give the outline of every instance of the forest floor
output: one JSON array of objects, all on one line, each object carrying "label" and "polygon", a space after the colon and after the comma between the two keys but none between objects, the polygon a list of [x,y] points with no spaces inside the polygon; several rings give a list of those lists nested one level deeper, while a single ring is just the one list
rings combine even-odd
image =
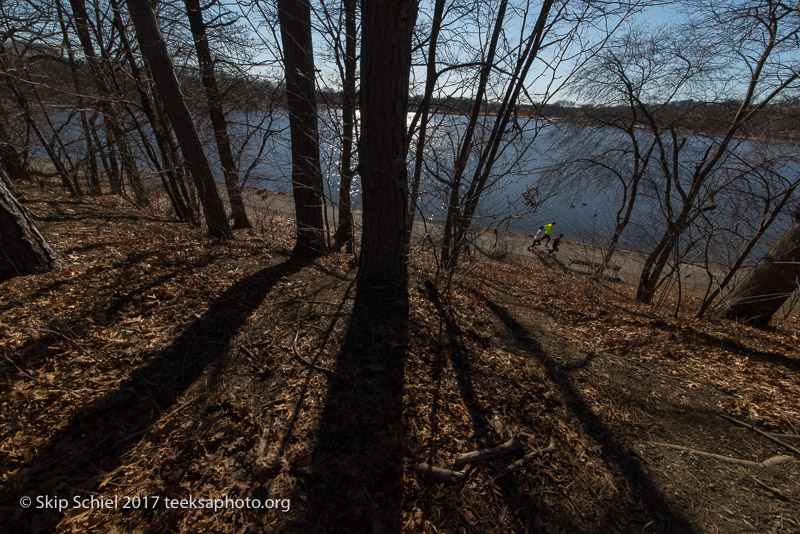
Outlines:
[{"label": "forest floor", "polygon": [[[615,282],[598,283],[569,271],[546,254],[467,261],[447,294],[438,294],[429,283],[433,259],[423,252],[412,256],[409,301],[381,302],[357,293],[349,255],[336,253],[305,263],[289,260],[294,230],[291,218],[279,213],[256,213],[256,229],[236,231],[236,240],[221,243],[156,211],[135,210],[120,198],[71,198],[23,186],[24,203],[38,218],[41,230],[70,263],[58,271],[12,279],[0,285],[0,520],[6,532],[638,532],[800,532],[800,345],[797,316],[778,318],[769,332],[735,324],[672,316],[669,296],[660,310],[632,303],[633,287]],[[453,471],[456,455],[505,443],[522,445],[518,450],[456,470],[443,482],[417,466],[424,462]]]}]

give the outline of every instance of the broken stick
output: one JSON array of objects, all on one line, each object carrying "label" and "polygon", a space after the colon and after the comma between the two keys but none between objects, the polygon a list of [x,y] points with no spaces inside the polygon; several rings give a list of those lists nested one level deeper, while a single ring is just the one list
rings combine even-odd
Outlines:
[{"label": "broken stick", "polygon": [[508,441],[498,446],[482,449],[465,453],[461,453],[456,456],[454,463],[454,468],[457,469],[464,465],[486,460],[516,451],[522,447],[522,439],[529,437],[528,434],[522,433],[516,435]]},{"label": "broken stick", "polygon": [[552,436],[547,447],[538,449],[526,455],[522,458],[514,462],[496,473],[492,476],[496,480],[505,476],[512,472],[523,468],[533,460],[544,455],[544,454],[555,451],[555,442]]},{"label": "broken stick", "polygon": [[452,483],[459,482],[465,478],[471,466],[468,464],[458,471],[437,467],[427,463],[428,462],[424,462],[415,467],[416,471],[422,474],[425,474],[439,480]]},{"label": "broken stick", "polygon": [[764,432],[749,424],[738,420],[732,417],[720,413],[721,417],[733,423],[748,429],[752,430],[779,445],[780,445],[794,453],[800,456],[800,449],[792,446],[782,441],[766,432]]}]

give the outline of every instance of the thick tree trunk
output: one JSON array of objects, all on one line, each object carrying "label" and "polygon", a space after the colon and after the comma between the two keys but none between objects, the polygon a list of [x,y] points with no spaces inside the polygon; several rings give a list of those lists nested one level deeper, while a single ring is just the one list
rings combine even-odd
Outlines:
[{"label": "thick tree trunk", "polygon": [[352,166],[354,123],[355,125],[356,89],[356,55],[357,51],[356,32],[356,0],[344,0],[345,20],[345,46],[342,114],[343,128],[339,197],[338,203],[339,209],[339,219],[335,237],[336,244],[345,244],[347,252],[353,253],[353,220],[351,206],[351,188],[354,172]]},{"label": "thick tree trunk", "polygon": [[411,49],[411,38],[417,15],[416,2],[409,0],[394,0],[383,2],[364,0],[362,4],[362,49],[360,106],[362,129],[359,148],[359,165],[363,191],[363,231],[358,281],[359,287],[382,286],[387,285],[407,288],[408,279],[406,241],[408,189],[406,160],[407,112]]},{"label": "thick tree trunk", "polygon": [[730,319],[760,327],[767,326],[772,317],[793,292],[797,290],[800,283],[800,210],[794,212],[794,220],[792,224],[766,255],[735,289],[725,296],[720,304],[711,315],[718,318]]},{"label": "thick tree trunk", "polygon": [[5,185],[8,179],[4,170],[0,168],[0,227],[0,282],[19,275],[30,274],[48,270],[58,265],[61,261],[59,256],[41,234],[35,224],[28,210],[17,201]]},{"label": "thick tree trunk", "polygon": [[212,124],[232,213],[235,229],[252,228],[247,216],[239,183],[237,170],[231,147],[230,139],[228,134],[227,123],[222,106],[222,97],[218,87],[214,69],[214,64],[206,33],[206,26],[203,18],[199,0],[184,0],[199,62],[202,83],[205,90],[207,103]]},{"label": "thick tree trunk", "polygon": [[290,124],[293,170],[292,179],[297,229],[297,240],[293,254],[297,256],[317,255],[326,251],[323,229],[322,200],[322,179],[320,167],[315,78],[311,30],[310,6],[307,0],[278,0],[278,7],[285,64],[287,100]]},{"label": "thick tree trunk", "polygon": [[129,11],[134,24],[142,53],[149,65],[161,97],[164,103],[185,159],[192,175],[202,203],[210,236],[222,239],[231,239],[233,234],[227,219],[223,205],[216,187],[207,157],[203,149],[189,110],[181,92],[171,59],[168,53],[153,11],[148,0],[128,0]]},{"label": "thick tree trunk", "polygon": [[[169,197],[178,218],[195,226],[199,226],[194,211],[188,206],[188,198],[182,196],[177,184],[178,180],[175,170],[178,166],[176,154],[169,127],[166,123],[165,113],[155,111],[159,104],[149,83],[142,74],[142,70],[138,65],[126,33],[121,10],[117,0],[111,0],[111,5],[114,12],[114,23],[119,32],[121,44],[127,60],[140,97],[142,109],[149,122],[161,156],[161,165],[152,157],[155,165],[161,177],[162,183]],[[146,136],[142,135],[143,142],[148,143]]]}]

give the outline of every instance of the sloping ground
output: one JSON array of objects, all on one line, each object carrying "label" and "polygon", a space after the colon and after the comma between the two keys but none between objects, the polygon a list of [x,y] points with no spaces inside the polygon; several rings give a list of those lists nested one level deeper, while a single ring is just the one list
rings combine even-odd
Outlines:
[{"label": "sloping ground", "polygon": [[[273,213],[265,231],[238,232],[236,242],[220,243],[153,213],[132,212],[117,199],[55,199],[54,193],[26,190],[27,206],[42,219],[42,230],[73,263],[62,271],[4,282],[0,295],[1,516],[8,531],[119,532],[397,532],[800,532],[800,468],[796,460],[780,459],[770,469],[756,463],[793,452],[722,415],[746,422],[798,449],[800,425],[800,363],[796,322],[778,324],[775,332],[673,317],[631,304],[630,289],[619,284],[603,287],[561,270],[552,259],[538,256],[515,265],[494,262],[467,266],[448,295],[436,295],[424,286],[432,266],[430,257],[414,257],[409,302],[378,301],[356,293],[348,257],[336,254],[305,264],[287,261],[293,232],[291,221]],[[455,482],[443,482],[415,469],[422,462],[451,469],[457,454],[503,443],[522,432],[522,450],[469,466]],[[530,453],[529,464],[508,474],[500,471]],[[750,462],[746,465],[711,457],[708,453]]]}]

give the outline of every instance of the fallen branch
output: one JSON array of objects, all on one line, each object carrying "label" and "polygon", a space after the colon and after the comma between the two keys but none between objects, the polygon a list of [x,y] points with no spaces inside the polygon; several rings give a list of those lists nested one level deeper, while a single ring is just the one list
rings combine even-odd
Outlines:
[{"label": "fallen branch", "polygon": [[647,441],[646,443],[685,452],[699,456],[711,458],[716,460],[750,467],[767,468],[772,468],[782,464],[793,460],[793,457],[781,455],[768,458],[762,462],[757,462],[701,451],[678,445],[660,442]]},{"label": "fallen branch", "polygon": [[767,434],[770,436],[777,438],[788,439],[800,439],[800,435],[796,434],[785,434],[768,432]]},{"label": "fallen branch", "polygon": [[464,465],[487,460],[495,457],[516,451],[522,447],[522,439],[530,436],[527,434],[522,433],[516,435],[508,441],[500,445],[494,447],[458,454],[455,459],[453,468],[457,469]]},{"label": "fallen branch", "polygon": [[759,486],[763,488],[772,493],[780,499],[786,501],[796,502],[800,502],[786,495],[777,489],[770,486],[764,482],[757,478],[751,475],[749,478],[755,483]]},{"label": "fallen branch", "polygon": [[333,371],[327,368],[318,365],[306,359],[301,355],[297,346],[297,342],[299,335],[299,329],[298,329],[294,338],[292,345],[293,350],[295,357],[298,361],[304,365],[322,373],[331,379],[333,376]]},{"label": "fallen branch", "polygon": [[416,466],[415,470],[419,473],[427,475],[435,479],[451,483],[461,482],[466,476],[471,467],[469,464],[468,464],[458,471],[437,467],[427,463],[426,461]]},{"label": "fallen branch", "polygon": [[764,432],[749,424],[738,420],[732,417],[720,413],[721,417],[733,423],[753,431],[761,435],[792,452],[800,456],[800,450],[782,441],[768,433]]},{"label": "fallen branch", "polygon": [[552,436],[547,447],[538,449],[528,454],[522,458],[516,461],[494,474],[493,477],[496,480],[505,476],[514,471],[520,470],[533,460],[546,454],[555,451],[555,442]]}]

